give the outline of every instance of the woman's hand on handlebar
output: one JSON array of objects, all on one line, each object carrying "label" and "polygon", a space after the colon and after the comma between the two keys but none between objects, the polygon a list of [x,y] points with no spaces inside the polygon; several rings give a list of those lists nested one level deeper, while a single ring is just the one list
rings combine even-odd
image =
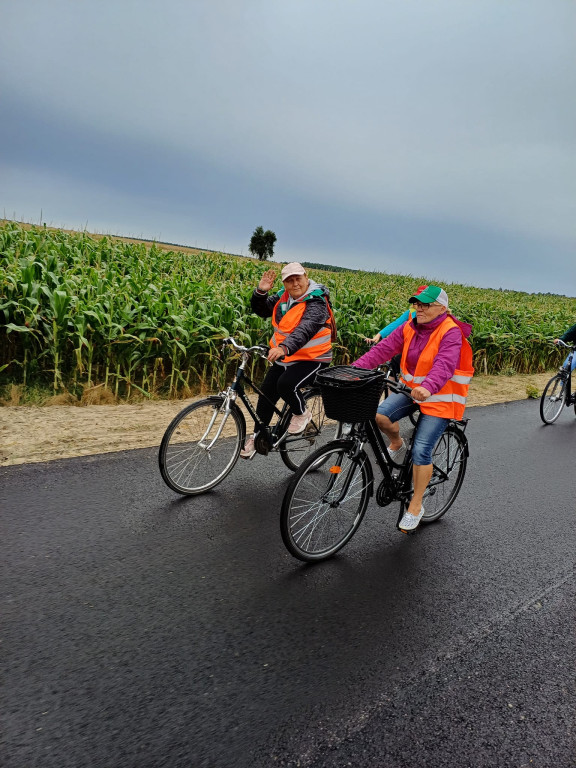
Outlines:
[{"label": "woman's hand on handlebar", "polygon": [[269,362],[273,363],[282,358],[286,356],[286,352],[283,347],[279,346],[279,347],[271,347],[268,353],[267,358]]},{"label": "woman's hand on handlebar", "polygon": [[416,386],[418,387],[413,388],[411,392],[411,396],[415,401],[420,402],[424,401],[431,396],[431,392],[425,388],[421,386]]}]

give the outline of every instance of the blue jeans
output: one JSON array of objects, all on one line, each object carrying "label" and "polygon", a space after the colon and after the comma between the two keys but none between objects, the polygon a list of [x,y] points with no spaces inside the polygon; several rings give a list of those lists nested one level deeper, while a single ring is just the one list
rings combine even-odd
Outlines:
[{"label": "blue jeans", "polygon": [[[412,446],[412,458],[415,465],[423,466],[432,464],[432,453],[436,444],[448,425],[449,419],[420,413]],[[396,422],[417,410],[419,406],[410,398],[404,394],[392,393],[389,397],[382,401],[377,409],[377,413],[387,416],[392,422]]]},{"label": "blue jeans", "polygon": [[[574,353],[572,359],[571,370],[574,371],[576,367],[576,353]],[[567,367],[569,356],[568,354],[568,356],[563,363],[563,367]]]}]

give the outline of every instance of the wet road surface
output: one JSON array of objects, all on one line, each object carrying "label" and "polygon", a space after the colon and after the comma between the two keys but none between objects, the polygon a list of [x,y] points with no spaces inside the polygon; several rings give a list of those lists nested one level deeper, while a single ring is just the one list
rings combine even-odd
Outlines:
[{"label": "wet road surface", "polygon": [[0,469],[2,521],[2,633],[4,693],[1,757],[3,768],[216,768],[264,766],[495,767],[571,768],[576,762],[572,737],[575,699],[574,567],[575,551],[574,457],[576,420],[567,409],[555,426],[541,426],[535,400],[468,410],[471,456],[464,486],[453,509],[441,521],[408,538],[394,529],[395,517],[372,501],[359,532],[336,558],[311,567],[294,560],[282,546],[278,523],[280,502],[290,474],[276,455],[240,463],[219,488],[201,497],[180,498],[164,486],[156,469],[156,450],[141,450]]}]

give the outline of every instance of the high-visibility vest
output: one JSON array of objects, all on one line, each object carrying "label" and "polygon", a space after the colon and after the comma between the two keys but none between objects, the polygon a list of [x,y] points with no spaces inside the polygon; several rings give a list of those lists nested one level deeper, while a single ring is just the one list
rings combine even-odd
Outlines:
[{"label": "high-visibility vest", "polygon": [[[288,295],[286,291],[273,308],[272,321],[274,332],[270,342],[270,347],[278,347],[298,326],[303,316],[306,306],[306,299],[296,300],[278,322],[277,317],[277,310],[280,304],[288,301]],[[328,321],[304,346],[292,354],[282,358],[282,362],[309,361],[315,360],[329,362],[332,358],[331,327]]]},{"label": "high-visibility vest", "polygon": [[[462,333],[462,345],[458,366],[452,376],[440,391],[419,403],[422,413],[444,418],[461,419],[464,413],[469,386],[474,370],[472,362],[472,347]],[[401,379],[407,386],[414,388],[421,385],[426,378],[432,367],[440,346],[441,341],[445,334],[453,328],[458,328],[462,332],[458,325],[448,315],[443,322],[432,332],[418,360],[413,374],[409,374],[407,368],[407,359],[409,346],[416,333],[410,321],[406,322],[403,329],[404,341],[401,362]]]}]

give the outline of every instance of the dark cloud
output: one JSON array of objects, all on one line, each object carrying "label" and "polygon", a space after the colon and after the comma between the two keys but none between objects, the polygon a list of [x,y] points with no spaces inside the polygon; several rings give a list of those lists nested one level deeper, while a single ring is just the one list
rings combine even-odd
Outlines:
[{"label": "dark cloud", "polygon": [[576,240],[574,228],[576,158],[574,133],[576,72],[569,29],[575,13],[572,4],[445,0],[436,2],[359,2],[351,6],[326,0],[268,5],[255,0],[201,4],[168,0],[161,7],[149,0],[119,4],[104,0],[97,6],[30,0],[7,10],[0,36],[0,85],[4,93],[0,141],[4,170],[0,185],[4,209],[32,219],[40,210],[63,225],[92,220],[104,229],[243,252],[254,226],[261,224],[278,232],[278,255],[414,274],[485,285],[576,293],[574,282],[568,283]]}]

